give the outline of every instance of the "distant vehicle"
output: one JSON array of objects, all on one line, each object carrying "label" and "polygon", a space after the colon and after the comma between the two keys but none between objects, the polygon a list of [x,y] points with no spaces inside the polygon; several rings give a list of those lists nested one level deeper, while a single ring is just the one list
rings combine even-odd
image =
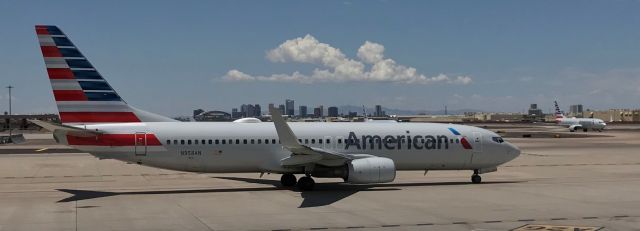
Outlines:
[{"label": "distant vehicle", "polygon": [[599,119],[591,118],[578,118],[574,117],[570,118],[564,116],[564,115],[560,110],[557,101],[554,101],[556,113],[555,112],[556,120],[555,118],[556,123],[563,126],[568,127],[570,132],[574,132],[578,130],[582,130],[586,132],[590,129],[594,131],[598,131],[599,132],[603,131],[606,126],[606,124],[603,120]]},{"label": "distant vehicle", "polygon": [[[246,172],[282,174],[281,181],[282,186],[296,186],[301,190],[312,190],[315,184],[313,177],[338,178],[353,184],[383,183],[394,181],[397,170],[473,170],[472,183],[481,183],[480,174],[495,171],[498,166],[514,159],[520,154],[520,150],[493,132],[472,126],[426,123],[329,123],[287,123],[278,109],[270,108],[273,124],[251,118],[240,119],[234,122],[181,122],[159,115],[137,109],[127,104],[95,69],[61,30],[55,26],[35,26],[62,124],[54,124],[38,121],[33,122],[53,132],[56,141],[91,154],[102,159],[115,159],[155,167],[183,171],[215,173],[239,173]],[[305,175],[298,180],[294,174]],[[154,84],[151,77],[149,84]]]}]

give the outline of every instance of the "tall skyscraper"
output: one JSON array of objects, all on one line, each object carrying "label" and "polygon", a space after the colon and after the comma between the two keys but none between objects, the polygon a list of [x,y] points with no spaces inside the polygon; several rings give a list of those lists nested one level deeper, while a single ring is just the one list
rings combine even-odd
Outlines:
[{"label": "tall skyscraper", "polygon": [[299,116],[302,117],[306,117],[307,115],[307,106],[299,106]]},{"label": "tall skyscraper", "polygon": [[285,113],[285,105],[281,104],[280,104],[278,108],[281,114],[284,115]]},{"label": "tall skyscraper", "polygon": [[233,108],[232,111],[232,118],[239,118],[241,117],[241,113],[239,112],[237,108]]},{"label": "tall skyscraper", "polygon": [[314,107],[314,117],[319,118],[323,117],[322,116],[322,109],[320,107],[316,107],[315,109]]},{"label": "tall skyscraper", "polygon": [[288,99],[286,99],[285,104],[285,110],[287,115],[292,116],[294,115],[294,100]]},{"label": "tall skyscraper", "polygon": [[375,107],[375,111],[374,116],[376,117],[380,117],[384,116],[383,114],[381,105],[376,105]]},{"label": "tall skyscraper", "polygon": [[259,104],[255,104],[254,107],[254,115],[252,116],[257,117],[261,117],[262,113],[261,115],[261,106]]},{"label": "tall skyscraper", "polygon": [[339,113],[338,115],[338,108],[334,106],[328,108],[328,116],[331,117],[338,117]]},{"label": "tall skyscraper", "polygon": [[575,105],[570,105],[570,114],[571,116],[582,117],[583,115],[583,105],[579,104]]}]

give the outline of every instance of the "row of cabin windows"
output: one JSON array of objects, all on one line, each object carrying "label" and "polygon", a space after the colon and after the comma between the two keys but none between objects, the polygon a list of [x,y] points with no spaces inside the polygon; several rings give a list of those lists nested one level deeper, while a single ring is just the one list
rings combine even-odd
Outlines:
[{"label": "row of cabin windows", "polygon": [[[173,140],[173,142],[170,140],[166,140],[166,144],[171,145],[171,144],[176,145],[192,145],[192,144],[196,145],[200,144],[204,145],[209,144],[235,144],[240,144],[242,140],[242,144],[262,144],[264,141],[264,144],[276,144],[276,139],[234,139],[217,139],[213,140],[211,139],[207,140],[201,139],[203,140]],[[309,144],[309,140],[312,144],[316,144],[316,139],[304,139],[304,144]],[[455,139],[450,139],[450,143],[459,143],[459,139],[457,138]],[[355,143],[350,139],[344,139],[345,143],[351,144]],[[318,144],[322,144],[324,139],[317,139]],[[330,144],[332,139],[325,139],[326,144]],[[342,144],[343,139],[337,139],[337,144]],[[402,139],[401,143],[407,143],[406,139]],[[422,138],[421,143],[427,142],[426,140]],[[370,139],[369,142],[373,143],[375,139]],[[378,143],[382,140],[376,139],[376,143]],[[302,143],[303,139],[298,139],[299,142]],[[280,143],[279,139],[277,142]]]},{"label": "row of cabin windows", "polygon": [[[166,140],[166,144],[171,145],[171,144],[176,145],[180,144],[181,145],[196,145],[200,144],[204,145],[209,144],[241,144],[239,143],[246,144],[275,144],[277,139],[227,139],[229,140],[223,139],[219,139],[211,140],[213,139],[206,140],[202,140]],[[310,139],[312,144],[316,144],[316,139]],[[323,139],[318,139],[317,142],[322,145]],[[305,145],[309,143],[309,139],[304,139]],[[328,144],[331,142],[330,139],[326,139],[326,143]],[[338,143],[342,144],[342,139],[338,139]],[[299,142],[302,143],[303,139],[298,139]],[[279,144],[280,142],[278,139],[277,141]]]}]

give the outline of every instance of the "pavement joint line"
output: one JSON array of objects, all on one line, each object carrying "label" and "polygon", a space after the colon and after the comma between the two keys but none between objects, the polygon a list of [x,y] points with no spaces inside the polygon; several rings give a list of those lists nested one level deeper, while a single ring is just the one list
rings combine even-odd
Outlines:
[{"label": "pavement joint line", "polygon": [[[308,228],[296,229],[297,230],[315,230],[338,229],[355,229],[374,228],[381,227],[379,228],[398,227],[425,226],[446,225],[475,225],[485,223],[498,223],[521,222],[548,221],[559,221],[574,220],[597,219],[625,218],[634,217],[640,217],[640,216],[622,215],[614,215],[616,216],[604,217],[598,217],[594,216],[588,217],[566,218],[552,218],[530,219],[502,220],[491,220],[487,221],[467,222],[461,221],[446,223],[428,223],[406,224],[387,225],[373,226],[358,226],[336,227]],[[290,229],[275,229],[278,230],[292,230]]]}]

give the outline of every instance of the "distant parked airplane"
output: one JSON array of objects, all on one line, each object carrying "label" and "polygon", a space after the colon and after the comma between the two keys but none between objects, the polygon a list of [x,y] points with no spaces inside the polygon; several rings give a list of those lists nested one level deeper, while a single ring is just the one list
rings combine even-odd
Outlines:
[{"label": "distant parked airplane", "polygon": [[555,112],[556,118],[556,123],[563,126],[568,127],[571,132],[575,132],[577,130],[581,129],[586,132],[590,129],[594,131],[598,131],[600,132],[606,127],[606,123],[601,119],[587,118],[575,118],[577,117],[568,118],[563,115],[559,108],[557,101],[554,101],[556,113]]}]

